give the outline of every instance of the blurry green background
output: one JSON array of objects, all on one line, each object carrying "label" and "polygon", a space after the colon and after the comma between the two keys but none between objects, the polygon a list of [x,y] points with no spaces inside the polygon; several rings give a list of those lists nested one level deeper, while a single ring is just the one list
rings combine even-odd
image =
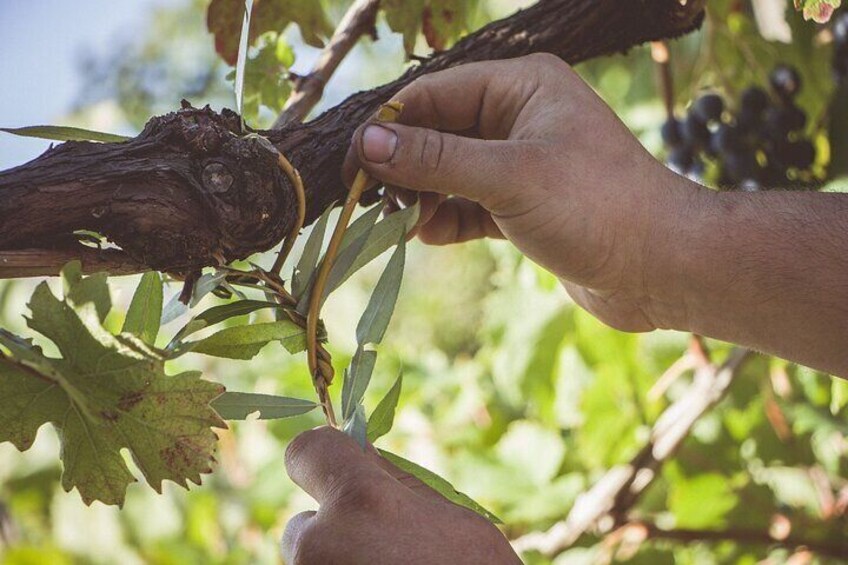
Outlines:
[{"label": "blurry green background", "polygon": [[[365,405],[371,411],[402,368],[405,379],[396,425],[381,445],[440,473],[503,519],[508,537],[546,529],[566,516],[576,497],[614,465],[625,463],[638,452],[661,411],[688,389],[692,375],[685,371],[665,391],[650,393],[658,378],[686,351],[690,337],[673,331],[631,336],[607,328],[573,305],[553,277],[523,258],[507,243],[486,241],[439,249],[412,244],[400,300]],[[9,444],[0,444],[0,564],[110,563],[277,563],[277,542],[289,516],[316,505],[287,479],[282,463],[285,446],[299,432],[323,423],[318,412],[299,419],[235,423],[220,435],[218,470],[189,492],[167,483],[161,496],[142,483],[131,485],[123,511],[97,503],[87,508],[75,492],[65,494],[59,485],[58,441],[51,427],[44,426],[33,449],[21,454]],[[757,356],[745,364],[724,401],[701,420],[634,509],[635,515],[668,527],[708,530],[754,529],[765,533],[779,520],[788,520],[794,534],[835,542],[846,539],[848,495],[848,383],[776,360]],[[134,4],[132,21],[103,5],[92,18],[102,23],[95,48],[76,34],[74,105],[50,121],[122,133],[137,132],[149,116],[173,110],[184,97],[196,105],[233,106],[229,68],[216,57],[205,23],[205,0],[174,0]],[[795,41],[791,46],[762,39],[745,2],[713,1],[705,29],[672,46],[676,98],[681,109],[702,88],[716,88],[732,97],[750,83],[763,84],[775,60],[798,64],[807,84],[799,102],[809,114],[810,129],[822,148],[820,166],[827,163],[826,138],[818,128],[830,97],[829,47],[814,37],[815,26],[790,16]],[[652,152],[661,155],[659,128],[665,116],[648,47],[578,67]],[[188,355],[172,369],[192,368],[232,389],[313,398],[305,360],[272,343],[251,363]],[[362,41],[334,76],[319,109],[331,106],[353,91],[377,85],[402,73],[405,63],[401,38],[380,21],[378,42]],[[630,559],[636,563],[783,563],[791,552],[766,545],[731,542],[695,543],[648,540]],[[57,3],[52,11],[37,3],[0,6],[0,26],[17,31],[0,39],[7,68],[37,48],[42,60],[68,56],[64,47],[42,48],[36,29],[75,26],[68,8]],[[329,300],[324,312],[336,365],[342,367],[354,350],[354,327],[386,257],[360,272]],[[25,336],[25,303],[38,280],[0,281],[0,325]],[[15,77],[6,72],[4,88],[20,98],[15,104],[1,104],[3,126],[31,125],[21,119],[48,119],[25,109],[41,100],[21,96]],[[598,537],[587,535],[552,561],[558,564],[603,562],[608,556]],[[8,167],[36,155],[46,144],[1,138],[0,165]],[[514,11],[521,3],[494,0],[474,2],[471,29]],[[108,323],[118,330],[137,278],[111,278],[115,309]],[[294,72],[306,72],[319,50],[305,45],[295,25],[282,36],[295,55]],[[251,123],[266,126],[274,114],[256,96]],[[337,22],[348,2],[327,1],[327,13]],[[552,559],[527,554],[529,563],[549,563]],[[718,359],[730,348],[711,342]],[[181,324],[174,322],[163,333],[174,333]],[[271,254],[256,259],[269,267]],[[64,85],[54,95],[69,98]],[[37,95],[50,101],[50,89]],[[416,52],[427,53],[420,40]]]}]

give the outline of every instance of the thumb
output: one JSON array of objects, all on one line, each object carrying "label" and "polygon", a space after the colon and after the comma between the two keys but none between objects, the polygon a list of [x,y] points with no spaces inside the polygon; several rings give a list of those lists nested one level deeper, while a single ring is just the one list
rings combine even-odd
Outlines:
[{"label": "thumb", "polygon": [[414,190],[462,196],[488,207],[486,203],[496,201],[505,191],[514,190],[519,183],[516,177],[527,164],[537,147],[534,143],[526,141],[493,141],[464,137],[431,129],[395,124],[379,124],[371,123],[364,126],[354,137],[355,150],[361,166],[370,174],[386,184]]}]

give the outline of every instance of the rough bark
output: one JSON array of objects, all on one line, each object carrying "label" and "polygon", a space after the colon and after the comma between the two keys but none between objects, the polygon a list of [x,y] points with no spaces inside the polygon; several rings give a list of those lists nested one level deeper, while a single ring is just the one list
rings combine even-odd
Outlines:
[{"label": "rough bark", "polygon": [[[292,189],[276,163],[275,152],[256,137],[239,136],[237,117],[228,111],[219,116],[208,110],[187,109],[152,120],[137,138],[121,144],[65,143],[29,163],[0,174],[0,250],[48,249],[63,256],[76,248],[74,230],[98,231],[122,248],[129,258],[123,262],[166,271],[182,272],[239,258],[270,248],[283,237],[293,222],[295,205]],[[296,124],[263,133],[301,172],[307,191],[307,223],[312,221],[329,205],[345,196],[339,173],[353,131],[385,101],[417,77],[468,62],[509,58],[536,52],[552,52],[572,64],[597,56],[620,52],[647,41],[678,37],[700,26],[704,0],[572,0],[541,0],[538,4],[489,25],[464,38],[452,48],[424,60],[395,81],[369,91],[358,93],[307,124]],[[0,277],[20,276],[21,272],[2,265],[10,259],[0,251]],[[40,274],[54,274],[61,265],[49,265]],[[108,259],[98,260],[98,269],[109,265]]]}]

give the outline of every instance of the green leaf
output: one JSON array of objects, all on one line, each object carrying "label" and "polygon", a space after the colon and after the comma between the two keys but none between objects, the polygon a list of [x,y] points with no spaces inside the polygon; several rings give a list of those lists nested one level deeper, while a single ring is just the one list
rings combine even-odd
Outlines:
[{"label": "green leaf", "polygon": [[174,337],[169,348],[175,348],[177,344],[190,335],[196,332],[231,318],[239,316],[246,315],[259,310],[269,308],[282,308],[278,303],[258,300],[245,299],[209,308],[191,319]]},{"label": "green leaf", "polygon": [[0,131],[19,136],[45,139],[59,141],[88,141],[110,143],[114,143],[127,141],[131,139],[130,137],[78,128],[74,127],[58,126],[29,126],[18,128],[0,128]]},{"label": "green leaf", "polygon": [[368,421],[367,426],[367,440],[372,443],[390,431],[392,427],[401,392],[403,375],[401,373],[391,388],[376,407]]},{"label": "green leaf", "polygon": [[[291,0],[284,2],[263,1],[254,3],[249,39],[251,44],[259,37],[268,31],[281,32],[292,22],[299,25],[304,40],[310,45],[317,47],[323,46],[322,37],[329,37],[333,31],[333,27],[323,10],[322,4],[313,0]],[[243,17],[243,3],[231,0],[213,0],[207,11],[207,27],[214,36],[216,50],[228,64],[235,65],[238,52],[239,33]]]},{"label": "green leaf", "polygon": [[129,307],[123,328],[123,332],[133,334],[149,345],[154,345],[159,331],[163,300],[163,288],[160,276],[155,270],[144,274],[137,288]]},{"label": "green leaf", "polygon": [[794,0],[796,10],[802,11],[805,20],[812,20],[818,23],[825,23],[829,21],[833,13],[841,4],[841,0]]},{"label": "green leaf", "polygon": [[375,351],[365,350],[360,345],[355,353],[349,366],[345,371],[342,393],[342,413],[345,420],[351,417],[356,406],[362,402],[373,373],[377,355]]},{"label": "green leaf", "polygon": [[194,342],[187,342],[177,350],[177,355],[188,352],[199,353],[217,357],[247,360],[251,359],[266,345],[272,341],[279,341],[291,353],[296,353],[304,350],[306,346],[305,337],[305,330],[290,320],[277,321],[226,328],[204,339]]},{"label": "green leaf", "polygon": [[681,477],[676,480],[670,482],[669,509],[674,514],[677,526],[684,528],[717,528],[723,526],[725,522],[725,516],[739,503],[739,498],[734,492],[728,478],[716,473],[703,473],[690,478]]},{"label": "green leaf", "polygon": [[241,117],[243,114],[244,79],[249,39],[250,26],[253,4],[253,0],[244,0],[244,12],[241,29],[239,37],[239,44],[236,63],[236,75],[234,83],[234,90],[237,112]]},{"label": "green leaf", "polygon": [[292,277],[292,293],[295,298],[300,298],[307,289],[308,285],[312,278],[317,266],[326,231],[328,220],[333,208],[331,204],[324,212],[313,226],[294,271]]},{"label": "green leaf", "polygon": [[414,205],[389,215],[375,225],[371,231],[365,244],[357,255],[351,266],[347,269],[334,288],[336,288],[345,282],[350,276],[397,243],[402,235],[406,235],[417,223],[421,207],[417,203]]},{"label": "green leaf", "polygon": [[259,412],[259,419],[278,419],[291,417],[307,413],[317,407],[317,403],[301,399],[263,394],[232,392],[225,392],[212,402],[212,406],[222,419],[231,420],[245,420],[251,413]]},{"label": "green leaf", "polygon": [[341,430],[355,439],[362,449],[365,449],[367,445],[367,426],[364,407],[361,403],[356,405],[350,417],[345,420]]},{"label": "green leaf", "polygon": [[104,321],[111,308],[111,302],[106,273],[98,273],[84,278],[82,274],[81,263],[75,259],[64,266],[61,273],[66,300],[75,306],[81,306],[90,303],[94,305],[100,321]]},{"label": "green leaf", "polygon": [[[329,275],[324,298],[346,281],[352,275],[364,266],[398,242],[401,236],[407,234],[416,224],[420,209],[417,203],[412,206],[391,214],[373,226],[363,225],[363,229],[358,238],[341,251]],[[304,314],[308,308],[310,292],[306,291],[297,304],[297,311]]]},{"label": "green leaf", "polygon": [[456,490],[450,482],[436,474],[406,459],[385,450],[378,449],[379,453],[386,459],[401,470],[415,477],[453,503],[471,510],[495,524],[503,523],[498,517],[466,495]]},{"label": "green leaf", "polygon": [[830,411],[835,417],[848,403],[848,380],[842,379],[837,377],[833,377],[831,385],[831,394]]},{"label": "green leaf", "polygon": [[375,226],[384,207],[382,201],[361,215],[349,225],[339,246],[339,250],[342,251],[352,243],[359,239],[363,235],[369,232]]},{"label": "green leaf", "polygon": [[397,247],[374,289],[368,304],[357,326],[356,333],[357,340],[360,345],[364,345],[368,343],[378,344],[382,341],[394,311],[402,280],[405,262],[405,237],[401,237]]},{"label": "green leaf", "polygon": [[202,380],[198,372],[169,376],[164,373],[164,360],[143,342],[128,333],[116,337],[103,329],[94,302],[79,304],[57,300],[44,282],[36,288],[29,304],[32,315],[28,322],[29,326],[54,342],[62,355],[60,359],[44,357],[40,350],[24,340],[2,336],[2,342],[13,355],[0,358],[0,441],[10,441],[20,449],[29,448],[40,425],[51,421],[59,432],[64,469],[62,484],[67,491],[76,486],[85,504],[97,499],[107,504],[122,505],[127,485],[134,480],[125,463],[120,451],[127,448],[150,485],[159,492],[163,480],[171,480],[186,487],[186,480],[200,484],[200,474],[210,472],[216,437],[211,428],[226,426],[208,404],[224,390],[220,385]]}]

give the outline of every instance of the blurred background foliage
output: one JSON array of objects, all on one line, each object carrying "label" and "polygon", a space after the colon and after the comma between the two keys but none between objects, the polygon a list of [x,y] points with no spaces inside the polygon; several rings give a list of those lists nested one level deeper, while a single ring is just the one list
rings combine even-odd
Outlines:
[{"label": "blurred background foliage", "polygon": [[[686,370],[659,390],[657,380],[690,347],[688,335],[671,332],[629,336],[606,327],[572,304],[555,279],[502,242],[485,242],[442,248],[411,245],[403,290],[365,405],[372,410],[402,368],[405,376],[398,418],[381,445],[438,472],[502,518],[509,537],[546,529],[566,516],[576,499],[611,467],[628,462],[646,442],[651,426],[668,405],[687,391],[693,374]],[[75,493],[64,493],[58,484],[57,437],[45,426],[32,450],[20,454],[9,444],[0,445],[0,562],[8,564],[117,563],[277,563],[277,541],[289,516],[316,505],[287,479],[282,462],[286,444],[301,431],[322,424],[320,413],[294,419],[235,423],[220,435],[219,468],[189,492],[167,483],[161,496],[140,483],[130,487],[123,511],[96,503],[86,508]],[[702,419],[632,510],[633,516],[670,528],[731,532],[746,529],[837,543],[848,537],[848,382],[759,355],[746,362],[725,399]],[[151,11],[147,25],[117,39],[109,56],[80,56],[79,70],[85,81],[71,120],[89,127],[106,104],[114,123],[139,130],[150,116],[173,110],[184,97],[195,105],[232,106],[230,67],[217,57],[206,23],[206,0],[179,0]],[[828,152],[827,125],[833,87],[827,31],[787,11],[788,26],[758,26],[749,1],[711,0],[704,29],[671,45],[675,100],[680,110],[703,89],[719,90],[730,100],[748,85],[766,85],[768,73],[778,61],[796,65],[806,83],[798,102],[808,114],[808,132],[820,148],[821,166],[837,160]],[[623,55],[590,62],[577,68],[650,149],[662,158],[659,131],[665,112],[648,46]],[[247,122],[267,128],[289,92],[283,71],[306,72],[319,51],[305,42],[297,24],[259,37],[248,69]],[[175,361],[173,369],[195,368],[232,389],[313,398],[305,361],[273,343],[249,363],[193,356]],[[420,56],[429,52],[428,39],[414,30],[395,34],[381,15],[377,42],[363,40],[336,72],[316,113],[355,91],[374,86],[399,75],[407,64],[404,46]],[[698,542],[649,539],[617,557],[635,563],[827,563],[840,559],[737,540]],[[325,310],[334,359],[342,367],[354,350],[353,329],[386,258],[367,267],[331,298]],[[25,303],[37,280],[0,281],[0,325],[24,334]],[[599,536],[584,535],[569,549],[551,558],[530,552],[523,557],[530,563],[596,563],[611,559],[609,547]],[[442,42],[516,10],[522,3],[499,0],[475,0],[464,4],[465,26],[453,26]],[[136,278],[112,278],[113,302],[127,307]],[[325,17],[335,25],[349,2],[322,0]],[[708,343],[719,359],[730,347]],[[110,324],[119,329],[122,316],[113,312]],[[270,266],[270,255],[254,259]]]}]

